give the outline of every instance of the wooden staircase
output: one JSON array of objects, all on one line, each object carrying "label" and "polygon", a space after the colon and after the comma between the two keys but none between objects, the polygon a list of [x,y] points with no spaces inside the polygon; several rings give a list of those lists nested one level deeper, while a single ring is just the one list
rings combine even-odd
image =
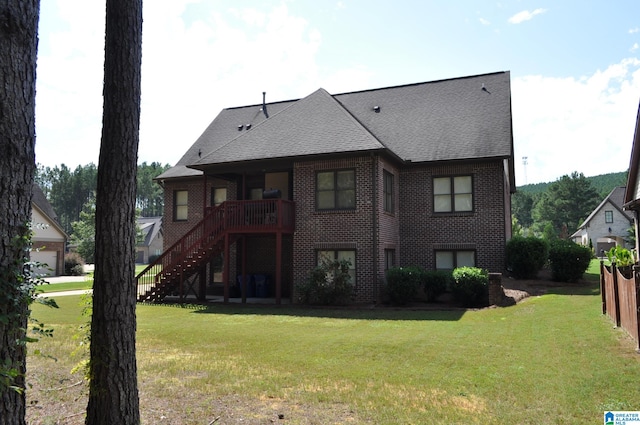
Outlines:
[{"label": "wooden staircase", "polygon": [[178,295],[182,301],[187,294],[186,288],[190,280],[205,270],[210,260],[225,251],[225,247],[232,245],[240,235],[254,233],[293,232],[293,202],[277,200],[241,201],[228,201],[216,207],[207,208],[204,218],[180,239],[170,247],[136,277],[139,302],[162,302],[168,295]]}]

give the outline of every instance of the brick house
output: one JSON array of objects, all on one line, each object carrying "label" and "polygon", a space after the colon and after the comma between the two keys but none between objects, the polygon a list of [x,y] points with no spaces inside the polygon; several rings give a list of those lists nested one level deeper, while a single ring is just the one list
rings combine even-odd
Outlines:
[{"label": "brick house", "polygon": [[[428,269],[449,269],[467,264],[501,273],[505,267],[505,243],[511,236],[511,193],[515,190],[509,71],[474,76],[332,95],[322,88],[301,99],[268,103],[259,104],[223,109],[174,167],[157,177],[165,192],[164,239],[166,252],[159,261],[170,276],[155,277],[146,284],[141,300],[162,299],[168,292],[191,292],[201,298],[217,283],[225,300],[235,295],[233,289],[240,276],[266,276],[270,284],[264,293],[280,302],[282,297],[295,299],[295,283],[303,281],[321,258],[350,259],[358,302],[377,302],[381,299],[385,270],[392,266],[418,265]],[[242,287],[243,300],[252,295],[250,287]]]},{"label": "brick house", "polygon": [[29,260],[47,265],[37,271],[43,275],[54,276],[62,275],[64,272],[64,256],[68,237],[60,225],[58,221],[57,215],[41,189],[37,184],[33,184],[32,211],[32,249]]},{"label": "brick house", "polygon": [[591,244],[597,257],[604,257],[606,252],[615,246],[619,246],[629,248],[627,241],[629,234],[629,230],[633,225],[633,218],[628,212],[623,210],[623,203],[625,187],[616,187],[609,194],[594,210],[583,222],[575,233],[571,237],[574,242],[587,246]]}]

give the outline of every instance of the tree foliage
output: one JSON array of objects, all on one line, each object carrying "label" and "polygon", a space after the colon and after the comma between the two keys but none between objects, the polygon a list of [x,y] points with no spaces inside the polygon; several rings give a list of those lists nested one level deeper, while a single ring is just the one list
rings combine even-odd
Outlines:
[{"label": "tree foliage", "polygon": [[157,162],[148,163],[144,162],[138,165],[137,180],[136,205],[139,210],[142,217],[155,217],[163,215],[164,203],[164,195],[162,187],[153,180],[162,173],[170,168],[168,164],[164,166]]},{"label": "tree foliage", "polygon": [[[94,201],[97,181],[97,168],[94,163],[85,165],[80,165],[72,170],[64,164],[58,166],[50,167],[39,164],[35,178],[36,183],[40,186],[58,216],[60,224],[68,235],[72,235],[75,231],[73,222],[83,221],[81,214],[86,208],[87,204]],[[153,180],[163,172],[170,168],[169,164],[162,165],[157,162],[148,163],[144,162],[137,166],[136,193],[136,205],[142,217],[162,216],[164,207],[163,188]]]},{"label": "tree foliage", "polygon": [[93,264],[94,262],[95,246],[95,199],[90,199],[86,204],[80,214],[79,220],[72,223],[72,227],[73,231],[71,239],[71,243],[75,246],[76,251],[86,263]]},{"label": "tree foliage", "polygon": [[601,198],[591,184],[582,173],[575,172],[570,175],[565,175],[550,185],[540,198],[533,209],[532,214],[539,231],[544,231],[548,224],[552,225],[553,232],[560,237],[565,237],[573,233],[578,227],[598,205]]}]

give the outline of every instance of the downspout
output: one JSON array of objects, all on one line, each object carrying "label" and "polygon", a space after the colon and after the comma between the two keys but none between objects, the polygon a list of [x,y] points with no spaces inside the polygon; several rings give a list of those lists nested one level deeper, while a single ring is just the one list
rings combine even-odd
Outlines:
[{"label": "downspout", "polygon": [[371,152],[372,172],[372,241],[373,263],[374,289],[374,303],[377,304],[379,300],[379,295],[378,256],[379,255],[378,248],[378,224],[377,204],[378,176],[377,157]]}]

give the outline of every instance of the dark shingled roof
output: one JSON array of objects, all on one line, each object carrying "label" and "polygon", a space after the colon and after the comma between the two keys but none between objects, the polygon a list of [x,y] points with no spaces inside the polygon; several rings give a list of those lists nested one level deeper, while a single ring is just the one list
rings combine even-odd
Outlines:
[{"label": "dark shingled roof", "polygon": [[39,185],[34,183],[32,190],[32,204],[36,206],[50,221],[63,235],[67,236],[60,224],[58,217]]},{"label": "dark shingled roof", "polygon": [[[403,161],[416,163],[448,160],[481,159],[512,159],[513,149],[511,110],[510,75],[508,71],[482,75],[332,95],[321,89],[302,99],[267,104],[269,119],[265,118],[260,105],[225,109],[218,115],[201,136],[174,167],[161,175],[158,179],[202,174],[188,166],[202,168],[209,165],[277,158],[285,158],[346,152],[384,151]],[[251,128],[246,131],[246,124],[251,124]]]},{"label": "dark shingled roof", "polygon": [[51,221],[58,223],[58,218],[53,208],[47,199],[44,193],[41,188],[37,184],[33,184],[32,203],[36,205]]},{"label": "dark shingled roof", "polygon": [[162,217],[160,216],[158,217],[140,217],[137,219],[137,223],[144,237],[144,241],[140,245],[145,246],[149,246],[154,239],[161,231],[162,221]]}]

